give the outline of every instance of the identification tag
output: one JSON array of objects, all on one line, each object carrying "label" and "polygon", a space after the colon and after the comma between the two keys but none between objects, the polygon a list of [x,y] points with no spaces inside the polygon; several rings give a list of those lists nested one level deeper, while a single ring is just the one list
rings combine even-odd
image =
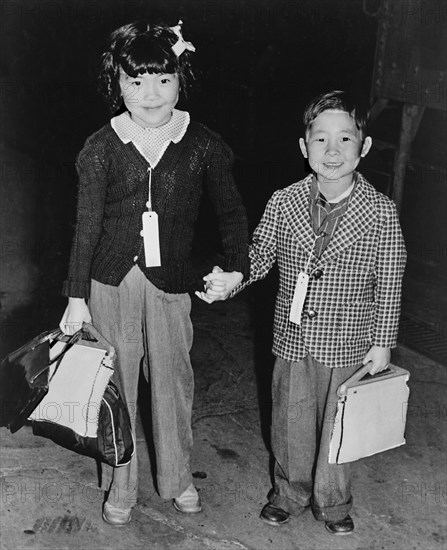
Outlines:
[{"label": "identification tag", "polygon": [[157,213],[152,211],[145,211],[142,216],[142,224],[143,228],[140,235],[143,235],[146,267],[157,267],[161,266],[159,236],[158,217]]},{"label": "identification tag", "polygon": [[294,293],[292,304],[290,310],[289,316],[289,320],[294,323],[300,325],[303,308],[307,292],[308,285],[309,279],[309,275],[301,271],[298,276]]}]

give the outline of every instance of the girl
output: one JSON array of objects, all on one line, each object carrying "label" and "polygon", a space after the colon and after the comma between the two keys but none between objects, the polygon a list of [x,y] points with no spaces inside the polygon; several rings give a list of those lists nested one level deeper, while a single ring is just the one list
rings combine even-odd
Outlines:
[{"label": "girl", "polygon": [[[195,48],[181,36],[181,22],[175,27],[137,22],[121,27],[112,33],[107,51],[103,54],[100,81],[102,93],[114,113],[120,106],[122,112],[87,140],[77,159],[79,182],[77,221],[67,277],[62,293],[70,298],[59,327],[67,334],[79,329],[83,322],[92,322],[115,347],[117,354],[115,374],[135,427],[138,375],[142,358],[150,374],[152,416],[158,490],[162,498],[172,498],[176,509],[184,513],[200,512],[201,502],[192,481],[189,463],[192,444],[191,417],[194,383],[189,355],[193,335],[190,317],[191,301],[188,293],[194,285],[191,263],[191,247],[200,199],[205,186],[215,207],[223,242],[225,271],[248,274],[248,232],[245,211],[231,173],[233,154],[220,137],[201,124],[191,121],[188,112],[175,109],[180,92],[184,92],[192,77],[190,57]],[[104,469],[101,484],[107,495],[103,507],[103,520],[117,527],[128,523],[137,498],[137,456],[136,452],[128,466]]]}]

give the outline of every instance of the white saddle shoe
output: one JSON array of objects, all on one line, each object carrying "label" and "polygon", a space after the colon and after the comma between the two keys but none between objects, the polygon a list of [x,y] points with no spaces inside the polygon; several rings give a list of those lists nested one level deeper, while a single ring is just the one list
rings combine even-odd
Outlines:
[{"label": "white saddle shoe", "polygon": [[110,525],[118,527],[125,526],[131,521],[131,517],[132,509],[123,509],[117,508],[113,506],[106,501],[103,506],[103,511],[102,516],[104,521]]},{"label": "white saddle shoe", "polygon": [[202,509],[201,503],[199,495],[195,486],[191,483],[185,491],[178,497],[173,500],[173,505],[176,510],[183,513],[199,513]]}]

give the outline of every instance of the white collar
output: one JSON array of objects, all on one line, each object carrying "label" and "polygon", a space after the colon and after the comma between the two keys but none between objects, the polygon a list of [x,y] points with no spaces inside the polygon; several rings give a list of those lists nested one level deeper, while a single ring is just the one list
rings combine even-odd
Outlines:
[{"label": "white collar", "polygon": [[[354,181],[350,186],[350,187],[343,192],[343,193],[336,197],[332,199],[326,199],[330,204],[334,204],[338,203],[344,199],[345,198],[349,196],[353,189],[355,185],[356,181],[354,179]],[[320,192],[321,193],[320,189],[318,184],[319,193]]]},{"label": "white collar", "polygon": [[183,137],[188,127],[190,120],[190,116],[188,112],[174,109],[170,120],[165,124],[155,128],[144,128],[140,126],[132,120],[129,113],[125,112],[111,119],[111,126],[122,142],[126,144],[132,142],[138,150],[148,161],[154,167],[158,162],[164,153],[170,142],[178,143]]}]

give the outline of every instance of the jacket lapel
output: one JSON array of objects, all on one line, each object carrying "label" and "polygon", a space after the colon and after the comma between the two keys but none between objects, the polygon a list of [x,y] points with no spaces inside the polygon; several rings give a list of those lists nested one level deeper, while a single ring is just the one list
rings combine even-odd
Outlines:
[{"label": "jacket lapel", "polygon": [[320,259],[327,264],[337,257],[344,250],[348,248],[365,234],[373,222],[374,216],[374,209],[367,195],[363,178],[359,174],[359,180],[346,212],[343,217],[334,235]]},{"label": "jacket lapel", "polygon": [[310,253],[313,250],[315,238],[310,221],[309,206],[310,183],[312,179],[312,175],[310,175],[296,185],[295,189],[292,189],[287,199],[282,203],[280,208],[284,216],[285,221],[289,226],[294,236],[303,248]]}]

